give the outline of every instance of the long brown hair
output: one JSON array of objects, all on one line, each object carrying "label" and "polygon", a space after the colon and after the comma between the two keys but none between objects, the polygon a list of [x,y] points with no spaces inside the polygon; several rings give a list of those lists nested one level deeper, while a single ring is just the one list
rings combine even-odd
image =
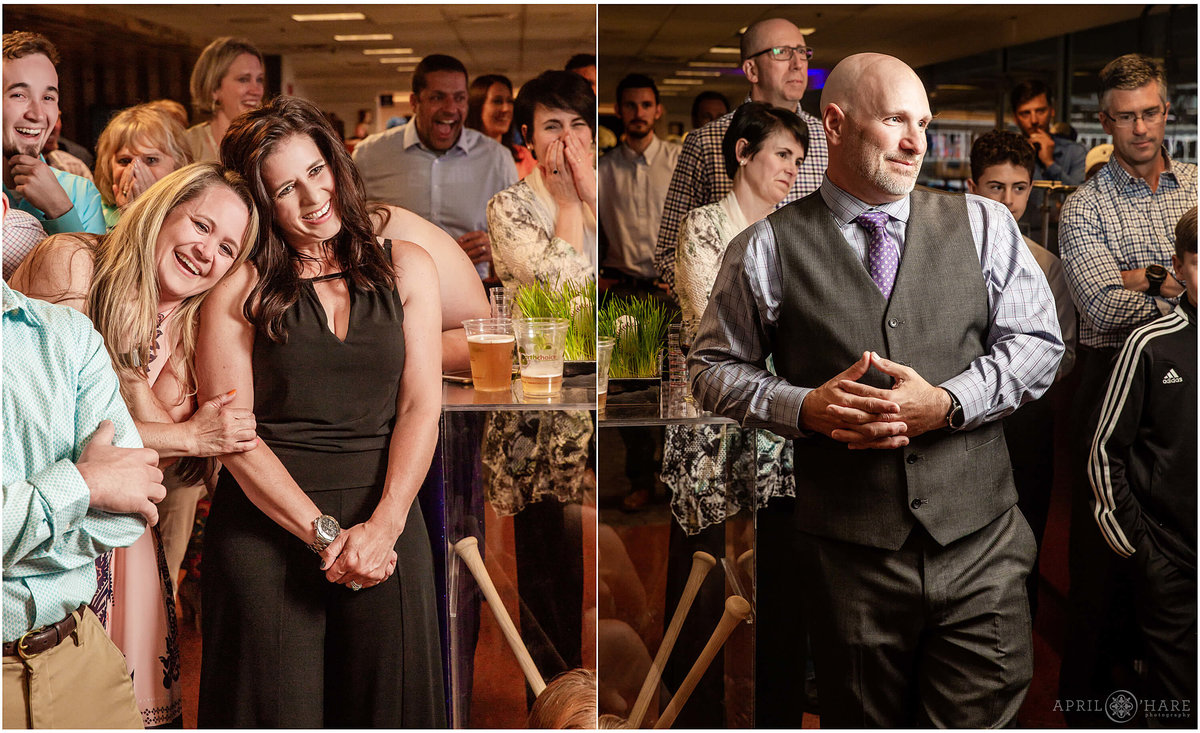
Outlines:
[{"label": "long brown hair", "polygon": [[320,150],[335,179],[334,203],[342,225],[338,233],[323,245],[356,286],[365,289],[391,290],[394,283],[393,265],[376,241],[371,219],[372,213],[386,215],[386,209],[368,207],[363,184],[356,168],[338,136],[322,112],[307,100],[289,96],[279,96],[264,107],[244,113],[233,121],[221,142],[221,158],[226,165],[240,172],[248,182],[259,213],[259,244],[251,257],[258,270],[258,280],[242,308],[245,316],[268,340],[286,342],[287,334],[283,322],[285,311],[299,299],[300,281],[297,273],[301,255],[288,245],[275,220],[273,199],[262,178],[263,165],[281,143],[297,135],[308,136]]}]

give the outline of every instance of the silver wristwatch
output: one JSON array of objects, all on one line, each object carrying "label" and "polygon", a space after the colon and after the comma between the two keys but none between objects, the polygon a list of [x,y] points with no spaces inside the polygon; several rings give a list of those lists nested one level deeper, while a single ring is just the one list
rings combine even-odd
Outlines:
[{"label": "silver wristwatch", "polygon": [[313,520],[314,535],[315,539],[309,546],[315,553],[319,554],[340,535],[341,528],[336,519],[332,516],[324,514]]}]

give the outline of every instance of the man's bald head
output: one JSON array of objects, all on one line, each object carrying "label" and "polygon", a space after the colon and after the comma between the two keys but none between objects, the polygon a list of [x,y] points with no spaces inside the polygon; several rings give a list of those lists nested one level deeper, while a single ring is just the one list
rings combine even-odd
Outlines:
[{"label": "man's bald head", "polygon": [[807,89],[808,58],[806,53],[794,53],[790,59],[781,60],[763,52],[776,47],[796,48],[805,46],[804,36],[792,22],[778,17],[757,22],[748,27],[741,40],[742,70],[751,85],[750,96],[752,101],[761,101],[793,111]]},{"label": "man's bald head", "polygon": [[780,18],[772,18],[758,21],[748,26],[741,38],[740,45],[740,54],[743,61],[749,56],[762,50],[772,45],[771,38],[781,32],[790,32],[800,36],[799,28],[790,21]]},{"label": "man's bald head", "polygon": [[837,64],[827,77],[820,100],[820,108],[823,114],[828,104],[836,104],[845,112],[853,108],[861,109],[863,100],[879,97],[880,92],[898,84],[915,83],[924,89],[919,77],[909,66],[895,57],[876,53],[861,53],[847,57]]},{"label": "man's bald head", "polygon": [[925,132],[931,117],[927,95],[920,79],[908,65],[893,57],[874,53],[864,53],[847,57],[834,68],[827,79],[821,95],[822,122],[829,144],[828,176],[836,185],[867,203],[874,205],[903,198],[914,186],[927,145]]}]

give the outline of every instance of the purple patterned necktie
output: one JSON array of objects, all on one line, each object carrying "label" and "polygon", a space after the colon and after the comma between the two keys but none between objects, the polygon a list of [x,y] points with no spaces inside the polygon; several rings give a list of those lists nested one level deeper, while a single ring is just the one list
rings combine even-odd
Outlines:
[{"label": "purple patterned necktie", "polygon": [[885,228],[890,215],[881,211],[866,211],[854,220],[868,232],[868,272],[885,298],[890,298],[899,264],[899,249],[898,244]]}]

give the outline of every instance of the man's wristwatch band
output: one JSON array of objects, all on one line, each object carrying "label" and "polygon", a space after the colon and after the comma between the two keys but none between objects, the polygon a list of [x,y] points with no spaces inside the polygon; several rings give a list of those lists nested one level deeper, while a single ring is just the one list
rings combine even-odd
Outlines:
[{"label": "man's wristwatch band", "polygon": [[948,389],[942,388],[949,396],[951,401],[951,405],[946,417],[946,428],[952,431],[961,429],[965,422],[965,416],[961,404],[956,396]]},{"label": "man's wristwatch band", "polygon": [[1145,275],[1148,282],[1147,295],[1154,297],[1160,296],[1161,292],[1161,288],[1169,274],[1164,266],[1156,264],[1151,264],[1145,268]]}]

